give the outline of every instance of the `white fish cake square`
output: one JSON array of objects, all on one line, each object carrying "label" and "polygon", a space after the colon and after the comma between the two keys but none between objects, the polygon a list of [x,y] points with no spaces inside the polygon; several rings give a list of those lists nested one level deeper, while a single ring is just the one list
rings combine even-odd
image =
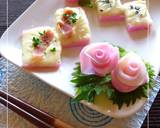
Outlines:
[{"label": "white fish cake square", "polygon": [[38,27],[32,29],[23,31],[22,40],[22,54],[23,66],[26,67],[47,67],[45,68],[52,67],[57,68],[60,66],[61,60],[61,46],[55,30],[50,27]]},{"label": "white fish cake square", "polygon": [[99,17],[99,21],[103,23],[111,21],[121,21],[125,19],[124,14],[124,10],[120,0],[96,0],[96,4]]},{"label": "white fish cake square", "polygon": [[126,20],[127,24],[127,28],[129,32],[140,30],[148,30],[150,29],[152,24],[152,20],[149,13],[147,8],[146,1],[142,0],[137,0],[139,1],[134,1],[125,3],[124,5]]},{"label": "white fish cake square", "polygon": [[83,9],[79,7],[73,8],[69,7],[65,7],[65,8],[58,9],[55,14],[56,18],[56,30],[59,36],[60,41],[63,47],[69,47],[84,46],[88,44],[89,44],[90,40],[90,30],[88,20],[86,15]]}]

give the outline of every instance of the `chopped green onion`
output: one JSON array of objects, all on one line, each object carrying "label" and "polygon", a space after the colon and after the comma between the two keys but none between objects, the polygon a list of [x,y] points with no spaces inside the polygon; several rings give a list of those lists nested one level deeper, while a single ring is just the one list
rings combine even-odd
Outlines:
[{"label": "chopped green onion", "polygon": [[56,52],[56,48],[54,47],[53,47],[49,50],[52,52]]},{"label": "chopped green onion", "polygon": [[33,40],[33,46],[34,48],[38,46],[40,43],[41,45],[41,42],[39,38],[33,37],[32,42]]},{"label": "chopped green onion", "polygon": [[78,21],[77,17],[77,13],[74,12],[70,17],[70,19],[72,23],[76,23],[77,19]]},{"label": "chopped green onion", "polygon": [[46,33],[45,29],[42,34],[42,32],[39,32],[40,37],[41,36],[45,34]]},{"label": "chopped green onion", "polygon": [[69,17],[69,14],[63,14],[64,17]]}]

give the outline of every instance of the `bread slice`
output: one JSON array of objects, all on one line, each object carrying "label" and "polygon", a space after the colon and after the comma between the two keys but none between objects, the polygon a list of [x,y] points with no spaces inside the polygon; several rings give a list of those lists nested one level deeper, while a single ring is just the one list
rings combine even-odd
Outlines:
[{"label": "bread slice", "polygon": [[59,66],[61,62],[61,46],[59,40],[55,31],[53,28],[47,26],[45,27],[39,27],[28,30],[23,31],[22,38],[22,52],[23,66],[26,67],[59,67]]},{"label": "bread slice", "polygon": [[125,10],[125,14],[127,26],[128,31],[131,32],[141,30],[149,30],[151,28],[152,22],[152,21],[147,8],[146,1],[142,0],[140,0],[136,1],[128,2],[123,5]]},{"label": "bread slice", "polygon": [[105,23],[105,22],[114,21],[119,21],[124,20],[124,11],[120,0],[96,0],[96,4],[99,17],[100,22]]},{"label": "bread slice", "polygon": [[88,20],[86,15],[83,9],[79,7],[73,8],[69,7],[65,7],[65,8],[58,9],[55,14],[56,20],[56,30],[59,36],[60,41],[63,47],[69,47],[84,46],[88,44],[89,44],[90,40],[90,35],[91,37],[90,30]]}]

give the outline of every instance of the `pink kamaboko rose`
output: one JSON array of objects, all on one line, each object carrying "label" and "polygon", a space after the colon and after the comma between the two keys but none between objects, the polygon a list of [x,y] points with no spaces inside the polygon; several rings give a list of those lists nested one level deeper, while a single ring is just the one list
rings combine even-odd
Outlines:
[{"label": "pink kamaboko rose", "polygon": [[116,66],[118,62],[119,58],[119,49],[117,47],[113,47],[113,46],[107,43],[97,43],[93,44],[90,44],[83,48],[80,54],[80,58],[81,72],[88,75],[90,74],[94,74],[100,76],[104,76],[112,71]]},{"label": "pink kamaboko rose", "polygon": [[144,63],[140,57],[136,54],[131,52],[129,53],[120,59],[116,67],[112,72],[112,83],[113,87],[119,91],[119,92],[123,92],[125,93],[133,91],[138,88],[138,87],[143,85],[149,81],[149,79],[147,71]]}]

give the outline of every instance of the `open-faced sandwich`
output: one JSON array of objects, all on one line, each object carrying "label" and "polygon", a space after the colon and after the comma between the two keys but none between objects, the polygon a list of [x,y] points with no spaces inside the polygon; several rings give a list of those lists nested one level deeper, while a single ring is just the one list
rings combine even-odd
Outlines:
[{"label": "open-faced sandwich", "polygon": [[119,21],[124,20],[124,11],[120,0],[96,0],[96,4],[99,17],[100,22],[105,23],[103,22],[114,21]]},{"label": "open-faced sandwich", "polygon": [[124,4],[125,14],[127,24],[127,28],[129,32],[140,30],[149,30],[152,24],[152,21],[147,8],[146,1],[144,0],[138,0],[136,1],[128,2]]},{"label": "open-faced sandwich", "polygon": [[61,46],[58,38],[56,33],[53,28],[49,27],[39,27],[23,31],[22,40],[22,52],[23,66],[26,67],[55,67],[55,68],[59,67],[59,66],[61,62]]},{"label": "open-faced sandwich", "polygon": [[88,20],[84,11],[82,8],[78,7],[76,8],[66,7],[57,10],[55,15],[56,17],[56,30],[59,36],[60,41],[63,47],[69,47],[82,46],[87,45],[90,41],[90,30]]}]

